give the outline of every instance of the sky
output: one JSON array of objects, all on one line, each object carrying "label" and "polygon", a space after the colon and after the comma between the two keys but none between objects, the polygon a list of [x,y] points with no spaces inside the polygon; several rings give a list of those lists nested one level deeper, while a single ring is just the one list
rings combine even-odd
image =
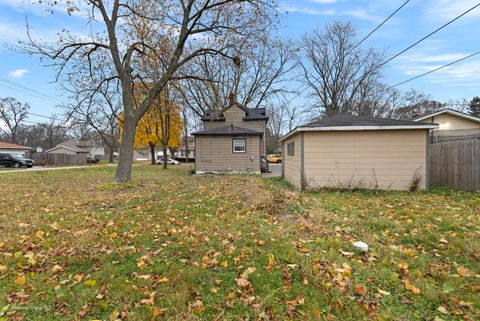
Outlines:
[{"label": "sky", "polygon": [[[46,116],[53,114],[61,114],[62,110],[56,106],[66,100],[55,81],[55,73],[51,67],[43,66],[38,57],[32,57],[19,52],[14,48],[19,41],[27,39],[26,26],[27,20],[33,38],[55,42],[57,32],[65,28],[80,34],[88,32],[85,18],[78,14],[70,16],[63,10],[59,10],[53,14],[45,12],[41,6],[22,0],[0,0],[0,97],[12,96],[31,105],[30,112]],[[316,28],[335,21],[350,21],[356,28],[359,41],[402,4],[404,0],[279,0],[280,12],[280,24],[278,33],[282,37],[294,40],[300,39],[302,35]],[[479,7],[404,54],[393,60],[385,66],[384,81],[392,85],[469,55],[480,50],[480,45],[478,33],[480,29],[480,7]],[[392,56],[479,2],[474,0],[412,0],[363,44],[363,48],[375,48],[384,52],[388,58]],[[444,102],[453,99],[467,98],[469,101],[473,96],[480,95],[480,55],[399,87],[402,91],[411,88],[419,89],[431,95],[433,99]],[[39,116],[30,115],[29,120],[35,122],[47,120]],[[301,85],[292,82],[291,87],[303,89]],[[302,104],[301,96],[291,103]]]}]

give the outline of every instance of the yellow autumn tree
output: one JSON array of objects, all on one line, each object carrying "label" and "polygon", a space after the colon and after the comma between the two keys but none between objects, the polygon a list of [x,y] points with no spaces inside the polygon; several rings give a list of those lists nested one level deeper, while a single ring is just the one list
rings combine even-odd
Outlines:
[{"label": "yellow autumn tree", "polygon": [[[150,151],[152,164],[155,164],[155,151],[157,147],[161,147],[163,151],[163,155],[167,155],[167,149],[171,148],[175,149],[179,147],[183,125],[181,114],[182,108],[174,102],[169,99],[169,92],[165,91],[156,98],[144,116],[140,120],[136,129],[134,145],[136,150],[148,147]],[[123,130],[123,115],[120,116],[120,130]],[[166,169],[166,157],[164,157],[164,166]]]}]

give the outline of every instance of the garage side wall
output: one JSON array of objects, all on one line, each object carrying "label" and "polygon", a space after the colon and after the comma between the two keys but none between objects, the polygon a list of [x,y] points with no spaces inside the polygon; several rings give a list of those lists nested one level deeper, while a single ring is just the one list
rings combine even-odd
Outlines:
[{"label": "garage side wall", "polygon": [[[260,173],[260,136],[235,137],[229,136],[196,136],[196,169],[197,173],[210,172],[249,172]],[[246,153],[232,153],[232,139],[246,139]]]},{"label": "garage side wall", "polygon": [[[298,188],[301,188],[301,134],[296,134],[283,141],[283,157],[282,162],[284,179],[290,183]],[[294,155],[288,155],[288,144],[294,142]]]},{"label": "garage side wall", "polygon": [[425,189],[426,184],[427,130],[379,130],[377,131],[324,132],[305,132],[304,140],[305,146],[304,162],[306,187],[310,189],[322,187],[343,188],[354,188],[408,190],[416,176],[420,181],[417,189]]}]

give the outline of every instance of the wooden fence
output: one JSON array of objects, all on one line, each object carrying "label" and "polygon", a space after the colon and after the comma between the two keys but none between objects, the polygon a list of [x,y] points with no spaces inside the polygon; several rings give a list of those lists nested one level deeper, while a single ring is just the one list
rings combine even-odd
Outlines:
[{"label": "wooden fence", "polygon": [[65,154],[35,153],[31,153],[31,159],[35,160],[35,165],[44,165],[48,166],[53,165],[82,165],[86,164],[86,155],[84,154],[73,155]]},{"label": "wooden fence", "polygon": [[429,153],[430,163],[430,183],[434,185],[444,186],[452,188],[468,190],[480,192],[480,140],[476,139],[470,139],[466,140],[462,140],[442,142],[431,144]]}]

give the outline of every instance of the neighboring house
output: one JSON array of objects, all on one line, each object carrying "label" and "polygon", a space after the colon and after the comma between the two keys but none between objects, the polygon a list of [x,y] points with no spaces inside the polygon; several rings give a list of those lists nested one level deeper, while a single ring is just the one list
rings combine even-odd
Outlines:
[{"label": "neighboring house", "polygon": [[[439,124],[439,128],[432,131],[432,136],[461,136],[464,137],[475,136],[480,137],[480,118],[475,117],[461,112],[449,109],[444,109],[439,111],[415,117],[413,121],[419,121]],[[435,137],[433,141],[439,140],[439,137]],[[449,137],[445,137],[446,141]]]},{"label": "neighboring house", "polygon": [[284,178],[296,187],[304,189],[312,189],[324,187],[352,189],[356,188],[379,189],[408,190],[415,181],[421,190],[428,188],[428,140],[429,130],[438,128],[437,124],[410,121],[354,116],[336,116],[300,126],[281,138],[283,145],[283,158],[282,173]]},{"label": "neighboring house", "polygon": [[28,159],[31,148],[26,146],[18,145],[0,141],[0,153],[9,154],[13,156],[18,156],[27,157]]},{"label": "neighboring house", "polygon": [[195,161],[196,173],[200,174],[205,173],[261,173],[261,158],[265,156],[266,152],[266,126],[268,119],[265,108],[250,109],[236,102],[231,97],[229,106],[222,110],[208,112],[202,119],[204,126],[204,130],[192,134],[195,138]]},{"label": "neighboring house", "polygon": [[195,137],[193,136],[188,136],[187,139],[183,138],[178,150],[175,154],[175,158],[184,161],[187,157],[187,153],[186,142],[188,142],[188,157],[191,161],[195,159]]},{"label": "neighboring house", "polygon": [[[151,161],[151,152],[150,147],[146,146],[145,147],[134,149],[133,156],[134,161]],[[160,151],[156,150],[155,152],[155,156],[157,160],[163,157],[163,152],[161,149]],[[172,154],[169,148],[167,148],[167,157],[171,157]]]},{"label": "neighboring house", "polygon": [[80,154],[88,155],[93,157],[97,156],[104,157],[105,155],[105,150],[103,146],[98,146],[90,141],[81,141],[69,140],[56,145],[55,147],[46,151],[46,153],[55,154],[82,155]]}]

